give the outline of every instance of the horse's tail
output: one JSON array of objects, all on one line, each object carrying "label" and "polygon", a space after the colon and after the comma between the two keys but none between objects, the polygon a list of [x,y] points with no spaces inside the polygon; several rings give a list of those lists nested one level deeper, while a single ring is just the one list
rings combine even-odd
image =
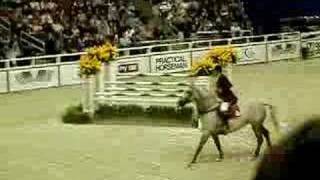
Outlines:
[{"label": "horse's tail", "polygon": [[265,103],[264,102],[264,106],[267,106],[269,108],[271,117],[271,120],[275,128],[278,133],[280,132],[280,126],[278,120],[276,116],[276,109],[273,105]]}]

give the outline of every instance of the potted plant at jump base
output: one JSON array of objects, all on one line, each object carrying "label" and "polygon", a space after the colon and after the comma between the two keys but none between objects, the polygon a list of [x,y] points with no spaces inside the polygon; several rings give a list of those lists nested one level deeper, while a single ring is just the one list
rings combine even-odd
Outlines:
[{"label": "potted plant at jump base", "polygon": [[[81,57],[80,64],[80,71],[83,76],[85,81],[89,81],[91,83],[84,82],[83,85],[85,85],[84,89],[85,93],[83,99],[83,105],[84,103],[83,110],[84,112],[88,112],[93,115],[94,111],[93,96],[96,90],[95,86],[99,92],[104,92],[104,82],[106,79],[110,81],[111,79],[115,81],[116,72],[111,71],[115,68],[111,68],[111,61],[114,61],[117,55],[117,48],[109,43],[105,44],[100,46],[96,46],[88,49],[86,54]],[[96,75],[97,79],[94,79]],[[97,83],[97,87],[96,84],[94,84]]]},{"label": "potted plant at jump base", "polygon": [[94,56],[92,56],[88,54],[81,56],[80,61],[80,72],[82,93],[82,98],[81,102],[82,106],[82,111],[85,113],[91,113],[95,110],[91,109],[93,108],[93,104],[91,104],[93,101],[93,95],[95,91],[95,87],[96,83],[95,75],[101,70],[101,67],[102,63]]},{"label": "potted plant at jump base", "polygon": [[[74,107],[69,107],[66,111],[62,118],[64,123],[88,123],[92,121],[95,110],[94,103],[94,95],[96,91],[96,86],[100,91],[104,91],[104,70],[105,66],[108,66],[113,59],[114,61],[117,54],[117,49],[109,43],[101,46],[90,48],[88,49],[86,54],[82,55],[80,59],[80,73],[82,89],[81,105]],[[112,71],[108,73],[113,73]],[[98,75],[98,78],[95,77]]]},{"label": "potted plant at jump base", "polygon": [[102,63],[94,56],[88,55],[90,54],[85,54],[80,57],[80,70],[79,75],[81,79],[81,93],[82,91],[81,100],[81,104],[77,106],[72,106],[68,107],[62,117],[62,121],[65,123],[82,124],[91,123],[93,119],[92,120],[93,116],[92,112],[94,111],[93,98],[95,90],[95,75],[100,71]]},{"label": "potted plant at jump base", "polygon": [[80,61],[80,72],[79,74],[81,78],[82,93],[81,98],[81,104],[77,106],[71,106],[67,108],[62,117],[62,121],[65,123],[80,124],[84,124],[91,123],[93,120],[93,116],[89,113],[92,112],[94,107],[92,103],[93,97],[95,90],[95,74],[100,71],[101,66],[101,62],[97,60],[97,59],[86,54],[81,56]]}]

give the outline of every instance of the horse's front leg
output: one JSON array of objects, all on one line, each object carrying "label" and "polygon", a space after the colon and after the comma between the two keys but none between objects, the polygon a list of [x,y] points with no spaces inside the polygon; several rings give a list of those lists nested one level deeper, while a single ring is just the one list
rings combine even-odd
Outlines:
[{"label": "horse's front leg", "polygon": [[217,149],[219,153],[219,158],[216,159],[216,161],[222,161],[220,160],[224,159],[224,154],[222,150],[220,141],[218,135],[214,134],[211,135],[213,139]]},{"label": "horse's front leg", "polygon": [[203,132],[201,136],[200,141],[197,148],[192,160],[189,164],[189,166],[194,163],[195,163],[197,158],[203,147],[206,143],[210,135],[210,133],[208,132]]},{"label": "horse's front leg", "polygon": [[192,127],[194,128],[198,128],[199,126],[199,116],[197,107],[194,105],[192,105]]}]

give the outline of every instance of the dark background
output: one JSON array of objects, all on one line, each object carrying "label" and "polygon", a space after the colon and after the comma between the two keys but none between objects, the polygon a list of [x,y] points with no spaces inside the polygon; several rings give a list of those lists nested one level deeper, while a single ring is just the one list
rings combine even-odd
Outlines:
[{"label": "dark background", "polygon": [[244,6],[247,8],[246,11],[253,23],[257,32],[262,33],[271,33],[278,32],[280,27],[280,18],[292,17],[303,16],[307,16],[320,15],[320,0],[243,0],[246,5]]}]

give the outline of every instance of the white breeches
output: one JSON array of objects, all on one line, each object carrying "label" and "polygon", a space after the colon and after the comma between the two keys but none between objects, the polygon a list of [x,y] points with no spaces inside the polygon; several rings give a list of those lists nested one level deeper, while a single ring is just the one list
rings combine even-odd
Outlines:
[{"label": "white breeches", "polygon": [[220,106],[220,110],[221,112],[225,112],[228,111],[230,104],[227,102],[222,102]]}]

